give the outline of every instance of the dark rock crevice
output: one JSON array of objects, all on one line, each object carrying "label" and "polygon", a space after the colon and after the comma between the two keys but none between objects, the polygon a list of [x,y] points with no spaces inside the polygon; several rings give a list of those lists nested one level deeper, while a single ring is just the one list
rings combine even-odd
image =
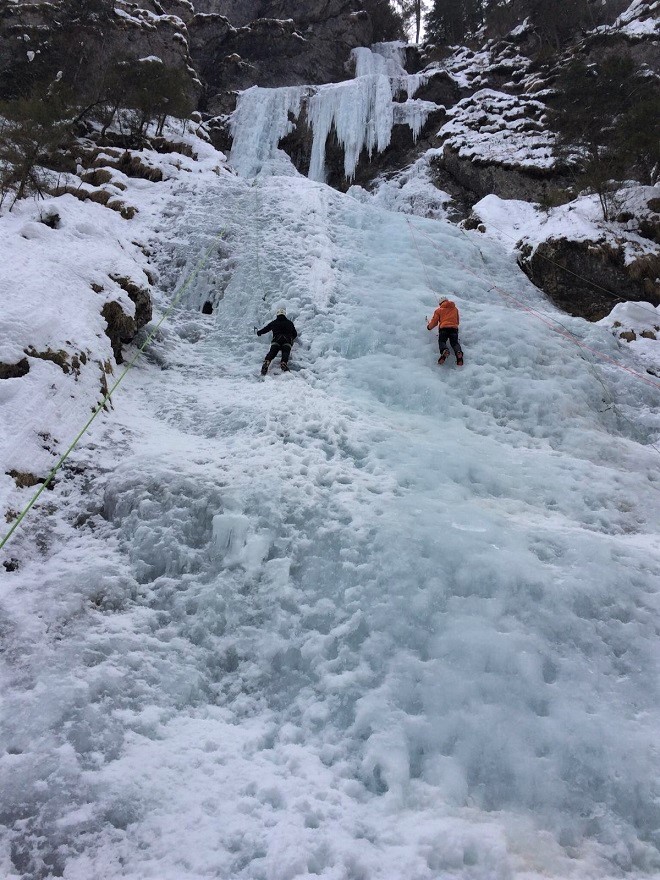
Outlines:
[{"label": "dark rock crevice", "polygon": [[4,363],[0,363],[0,380],[4,379],[19,378],[29,373],[30,366],[27,358],[23,358],[14,364]]}]

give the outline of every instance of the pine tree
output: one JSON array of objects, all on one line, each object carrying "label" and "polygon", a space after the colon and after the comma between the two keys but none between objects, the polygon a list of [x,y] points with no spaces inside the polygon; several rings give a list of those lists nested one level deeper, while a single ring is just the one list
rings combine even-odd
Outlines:
[{"label": "pine tree", "polygon": [[419,42],[420,38],[422,21],[424,17],[424,11],[427,4],[422,0],[395,0],[395,5],[407,27],[414,23],[415,37],[415,42]]},{"label": "pine tree", "polygon": [[426,17],[426,34],[429,41],[445,43],[456,43],[463,40],[483,23],[484,9],[483,0],[433,0],[433,3]]},{"label": "pine tree", "polygon": [[660,89],[655,79],[628,55],[610,54],[588,64],[581,59],[575,60],[565,68],[557,82],[558,96],[553,117],[554,125],[560,136],[560,142],[566,151],[579,156],[580,181],[598,195],[605,219],[609,219],[611,212],[611,192],[623,178],[635,176],[644,182],[655,183],[660,171]]}]

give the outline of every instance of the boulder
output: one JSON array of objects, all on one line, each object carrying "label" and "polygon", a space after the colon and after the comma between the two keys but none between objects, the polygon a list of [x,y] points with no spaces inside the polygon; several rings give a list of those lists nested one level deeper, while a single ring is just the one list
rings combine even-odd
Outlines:
[{"label": "boulder", "polygon": [[14,364],[2,363],[0,361],[0,380],[5,379],[22,377],[28,373],[30,368],[27,358],[23,358]]},{"label": "boulder", "polygon": [[102,310],[102,316],[107,321],[106,333],[109,338],[115,359],[118,364],[123,363],[122,344],[132,340],[137,330],[136,324],[133,318],[125,314],[119,303],[114,301],[105,304]]}]

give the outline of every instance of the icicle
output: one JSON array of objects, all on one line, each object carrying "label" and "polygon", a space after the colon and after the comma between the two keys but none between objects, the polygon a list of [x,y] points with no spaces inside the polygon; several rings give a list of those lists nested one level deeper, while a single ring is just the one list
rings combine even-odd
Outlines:
[{"label": "icicle", "polygon": [[394,95],[405,93],[408,98],[412,98],[416,92],[428,79],[428,75],[422,73],[414,74],[408,74],[405,70],[406,43],[399,42],[376,43],[370,48],[357,48],[353,50],[352,55],[357,77],[374,73],[380,73],[389,77],[392,84],[392,91]]},{"label": "icicle", "polygon": [[380,152],[389,145],[393,120],[393,106],[389,77],[382,74],[366,74],[355,80],[320,88],[309,102],[309,119],[314,132],[309,177],[314,180],[325,181],[325,147],[327,138],[334,126],[338,141],[344,150],[344,169],[347,179],[353,177],[361,151],[366,148],[370,156],[375,148]]},{"label": "icicle", "polygon": [[420,133],[430,113],[438,109],[438,105],[431,102],[418,100],[409,100],[404,103],[396,103],[393,105],[394,111],[394,124],[407,124],[411,128],[414,141],[417,141]]},{"label": "icicle", "polygon": [[266,89],[255,86],[241,93],[231,122],[233,138],[230,161],[239,174],[245,177],[252,177],[258,174],[266,164],[275,157],[279,141],[293,130],[290,115],[297,119],[300,113],[303,97],[310,91],[307,87],[297,86],[274,89]]},{"label": "icicle", "polygon": [[[409,75],[405,71],[405,44],[400,42],[375,44],[371,49],[363,47],[354,49],[352,55],[356,76],[354,80],[318,87],[289,87],[277,89],[252,88],[242,93],[232,118],[233,142],[230,161],[240,174],[247,177],[254,176],[278,157],[278,142],[294,128],[291,118],[298,119],[304,99],[310,95],[308,107],[308,121],[313,133],[309,178],[323,182],[326,176],[325,159],[327,138],[333,130],[344,152],[344,172],[347,178],[352,179],[363,148],[371,156],[375,150],[380,152],[390,144],[393,123],[409,124],[415,140],[434,105],[428,102],[410,101],[411,97],[427,78],[424,74]],[[394,103],[393,96],[406,93],[409,99],[403,104]]]}]

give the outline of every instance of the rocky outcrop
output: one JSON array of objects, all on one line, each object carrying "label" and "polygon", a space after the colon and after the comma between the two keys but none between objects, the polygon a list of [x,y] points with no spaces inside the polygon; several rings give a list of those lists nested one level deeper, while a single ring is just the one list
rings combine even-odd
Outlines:
[{"label": "rocky outcrop", "polygon": [[526,168],[494,162],[483,161],[476,158],[462,158],[458,150],[445,145],[442,157],[437,163],[460,187],[466,190],[477,200],[492,193],[504,199],[515,199],[543,203],[547,203],[549,191],[569,185],[568,179],[554,169]]},{"label": "rocky outcrop", "polygon": [[[99,4],[86,10],[82,4],[80,14],[74,16],[54,3],[33,3],[17,2],[3,5],[0,14],[0,94],[13,96],[27,80],[54,77],[58,70],[68,71],[74,65],[76,82],[99,82],[104,66],[109,60],[136,61],[147,58],[159,58],[165,65],[179,70],[187,76],[190,98],[196,100],[201,88],[196,78],[188,48],[187,20],[192,18],[192,5],[186,0],[143,0],[139,3],[118,0],[115,4]],[[77,46],[76,54],[71,52],[71,45]]]},{"label": "rocky outcrop", "polygon": [[106,334],[110,340],[116,363],[120,364],[124,361],[122,349],[123,344],[130,342],[134,339],[138,331],[152,319],[152,300],[148,290],[138,285],[129,278],[112,274],[110,278],[125,291],[135,306],[135,312],[133,316],[127,314],[118,301],[110,301],[104,305],[101,313],[107,324]]},{"label": "rocky outcrop", "polygon": [[27,358],[23,358],[17,362],[12,364],[0,362],[0,379],[20,378],[28,373],[30,368]]},{"label": "rocky outcrop", "polygon": [[594,321],[599,320],[609,314],[616,303],[630,300],[650,302],[654,305],[660,305],[660,254],[647,254],[631,262],[627,262],[625,248],[609,242],[579,241],[551,238],[542,242],[534,249],[523,247],[518,262],[533,283],[544,291],[554,303],[570,314]]},{"label": "rocky outcrop", "polygon": [[111,346],[117,363],[120,364],[124,361],[122,350],[123,344],[132,341],[137,331],[136,321],[130,316],[125,313],[118,302],[113,301],[105,304],[102,310],[102,315],[107,323],[106,334],[110,340]]},{"label": "rocky outcrop", "polygon": [[352,49],[370,43],[372,39],[371,19],[356,0],[327,0],[301,4],[287,0],[280,2],[256,2],[239,4],[219,1],[196,3],[197,13],[188,26],[191,55],[195,65],[205,83],[206,91],[202,109],[212,116],[226,114],[234,109],[236,92],[253,86],[276,87],[287,85],[319,84],[343,80],[350,76],[345,66]]},{"label": "rocky outcrop", "polygon": [[136,332],[148,323],[152,317],[152,303],[150,294],[148,290],[138,285],[129,278],[112,274],[109,276],[126,292],[135,306],[135,311],[134,320]]}]

